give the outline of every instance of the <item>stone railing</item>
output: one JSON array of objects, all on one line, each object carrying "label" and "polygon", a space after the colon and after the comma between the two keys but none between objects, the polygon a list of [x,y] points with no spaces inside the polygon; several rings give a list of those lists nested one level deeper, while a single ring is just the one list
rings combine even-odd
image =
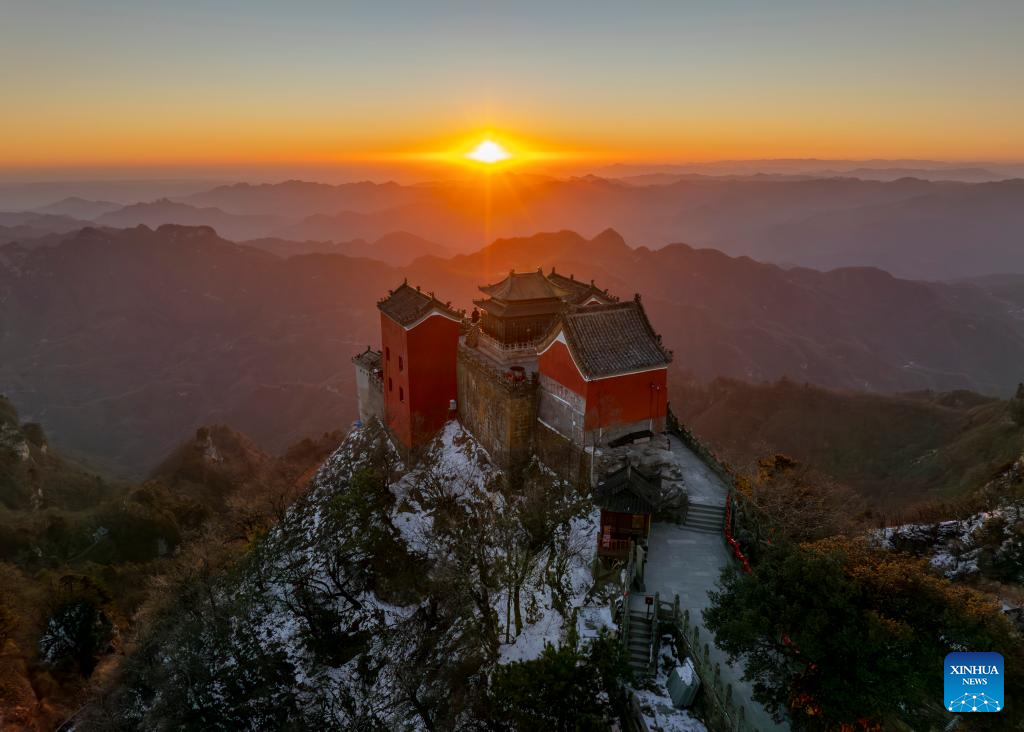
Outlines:
[{"label": "stone railing", "polygon": [[622,606],[620,614],[619,635],[619,640],[624,653],[628,654],[628,647],[631,615],[630,608],[631,594],[636,571],[635,553],[631,543],[626,567],[623,576],[623,581],[621,595]]},{"label": "stone railing", "polygon": [[676,417],[669,406],[667,411],[666,424],[667,431],[675,435],[707,465],[731,490],[735,487],[736,475],[725,462],[683,424]]},{"label": "stone railing", "polygon": [[520,393],[525,394],[535,392],[538,387],[538,375],[534,372],[527,375],[524,379],[517,380],[506,377],[507,371],[497,366],[478,353],[474,347],[464,344],[459,345],[459,356],[466,363],[483,375],[493,380],[511,393]]},{"label": "stone railing", "polygon": [[628,645],[630,621],[630,602],[634,587],[643,588],[643,578],[644,550],[636,541],[630,540],[627,562],[622,575],[622,582],[620,595],[622,604],[619,628],[619,640],[624,650],[628,650]]},{"label": "stone railing", "polygon": [[477,342],[481,347],[505,354],[512,355],[526,355],[535,354],[540,343],[539,339],[527,342],[510,344],[504,343],[487,334],[483,330],[479,330],[476,338]]},{"label": "stone railing", "polygon": [[756,732],[747,709],[750,700],[744,699],[735,693],[732,684],[723,682],[720,664],[710,662],[710,634],[707,640],[703,639],[699,626],[691,622],[688,610],[681,610],[679,596],[675,595],[673,602],[658,601],[656,617],[672,625],[676,636],[681,639],[700,679],[708,701],[708,707],[718,719],[708,721],[709,728],[731,732]]},{"label": "stone railing", "polygon": [[745,501],[744,495],[737,490],[737,477],[734,471],[687,427],[679,421],[669,407],[666,422],[666,429],[677,437],[692,451],[720,478],[727,488],[728,494],[726,499],[725,514],[723,525],[723,538],[729,546],[731,552],[744,572],[751,572],[751,566],[748,558],[735,534],[738,510]]}]

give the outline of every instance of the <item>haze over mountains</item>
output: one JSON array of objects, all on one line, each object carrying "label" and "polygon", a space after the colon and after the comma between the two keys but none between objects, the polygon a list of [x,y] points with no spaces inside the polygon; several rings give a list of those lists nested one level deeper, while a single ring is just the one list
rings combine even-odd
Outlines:
[{"label": "haze over mountains", "polygon": [[[850,266],[875,266],[904,278],[938,280],[1024,271],[1024,181],[1016,179],[975,183],[906,177],[879,180],[825,176],[827,169],[814,175],[700,175],[668,173],[563,179],[500,173],[488,179],[463,179],[415,185],[356,183],[334,185],[296,181],[257,185],[242,183],[115,207],[109,200],[66,199],[33,210],[0,214],[0,242],[69,232],[90,224],[123,228],[143,224],[152,228],[169,223],[211,226],[224,238],[236,241],[275,239],[264,245],[281,254],[290,248],[284,242],[303,243],[293,251],[332,250],[330,244],[312,248],[307,242],[356,243],[339,251],[401,264],[419,255],[474,251],[498,238],[569,229],[591,237],[610,227],[620,232],[632,246],[661,247],[677,241],[784,265],[827,269]],[[386,250],[378,253],[374,243],[397,232],[406,234],[401,255]],[[867,168],[858,175],[919,171],[938,176],[955,168]],[[19,200],[0,194],[0,207]]]},{"label": "haze over mountains", "polygon": [[782,377],[827,387],[885,392],[966,389],[1006,397],[1021,379],[1024,345],[1024,207],[1024,180],[996,180],[1017,171],[1012,166],[943,164],[924,161],[739,161],[695,166],[617,167],[570,179],[506,173],[421,184],[287,182],[204,186],[194,181],[150,182],[133,190],[158,195],[132,203],[130,186],[41,184],[0,188],[0,207],[35,201],[34,205],[0,215],[0,384],[27,417],[44,422],[57,443],[138,473],[200,423],[228,422],[272,449],[346,423],[355,416],[349,357],[375,339],[377,299],[405,277],[468,309],[480,283],[499,280],[509,269],[552,268],[600,283],[622,298],[641,291],[650,316],[676,355],[675,374],[704,381],[720,377],[769,382]]},{"label": "haze over mountains", "polygon": [[207,227],[164,226],[157,229],[85,229],[32,246],[30,242],[0,246],[0,384],[27,419],[43,422],[57,445],[104,458],[139,473],[198,425],[211,422],[228,423],[272,449],[348,423],[355,415],[351,356],[375,340],[378,324],[376,300],[406,277],[461,307],[468,307],[479,283],[497,280],[510,268],[550,267],[598,282],[624,298],[640,291],[656,327],[676,354],[676,373],[702,379],[729,376],[758,381],[783,377],[827,386],[888,391],[967,388],[1005,396],[1016,386],[1024,358],[1021,281],[1008,277],[950,284],[905,281],[873,269],[845,269],[824,273],[806,269],[789,269],[679,244],[658,249],[631,248],[615,230],[588,240],[570,231],[499,241],[475,253],[447,258],[423,256],[404,268],[332,253],[285,257],[227,241]]}]

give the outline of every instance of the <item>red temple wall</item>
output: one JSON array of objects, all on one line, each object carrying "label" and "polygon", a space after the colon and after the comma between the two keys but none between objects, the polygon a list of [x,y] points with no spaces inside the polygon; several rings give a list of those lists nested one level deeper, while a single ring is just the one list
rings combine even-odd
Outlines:
[{"label": "red temple wall", "polygon": [[444,316],[434,315],[429,317],[407,333],[407,401],[411,409],[411,434],[413,442],[417,444],[430,439],[447,421],[450,410],[450,402],[457,397],[456,363],[460,324]]},{"label": "red temple wall", "polygon": [[663,421],[667,413],[667,367],[642,372],[586,381],[577,368],[566,345],[556,340],[539,358],[539,372],[553,379],[586,399],[585,430],[590,430],[654,419],[656,431],[662,429],[658,421]]},{"label": "red temple wall", "polygon": [[650,420],[654,419],[656,431],[661,429],[657,423],[665,418],[667,411],[667,368],[605,378],[587,382],[585,426],[588,430]]},{"label": "red temple wall", "polygon": [[587,384],[577,368],[566,345],[560,341],[556,341],[538,357],[538,367],[541,374],[548,376],[579,395],[585,397],[587,392]]},{"label": "red temple wall", "polygon": [[[411,422],[411,411],[409,407],[408,359],[407,331],[389,317],[381,312],[381,331],[383,378],[383,385],[385,404],[385,421],[388,428],[406,446],[412,446]],[[398,366],[400,357],[405,368],[401,371]],[[405,401],[400,400],[400,396],[404,391]]]}]

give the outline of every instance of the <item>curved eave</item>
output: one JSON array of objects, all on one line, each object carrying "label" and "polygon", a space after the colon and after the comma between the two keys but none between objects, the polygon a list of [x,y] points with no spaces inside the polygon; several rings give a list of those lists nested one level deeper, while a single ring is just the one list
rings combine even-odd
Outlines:
[{"label": "curved eave", "polygon": [[662,370],[667,370],[669,361],[647,367],[626,370],[610,373],[596,375],[582,368],[573,347],[565,336],[564,329],[560,324],[556,326],[557,330],[546,338],[543,346],[538,349],[538,358],[559,342],[565,346],[574,366],[584,381],[590,382],[619,377]]}]

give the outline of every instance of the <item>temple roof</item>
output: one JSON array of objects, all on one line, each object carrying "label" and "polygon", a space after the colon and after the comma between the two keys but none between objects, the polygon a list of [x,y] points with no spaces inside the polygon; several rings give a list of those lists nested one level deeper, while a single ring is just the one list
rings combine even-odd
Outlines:
[{"label": "temple roof", "polygon": [[586,377],[597,378],[667,366],[673,356],[661,343],[660,338],[653,329],[638,299],[626,302],[572,308],[562,314],[549,333],[546,343],[550,344],[561,331],[578,366]]},{"label": "temple roof", "polygon": [[573,304],[582,304],[593,296],[606,303],[615,302],[618,298],[597,287],[592,280],[588,283],[575,279],[571,276],[567,277],[556,272],[552,269],[551,273],[547,276],[548,280],[558,287],[567,291],[569,296],[562,298]]},{"label": "temple roof", "polygon": [[378,307],[382,312],[400,325],[407,326],[414,323],[432,310],[437,310],[455,320],[461,320],[463,315],[450,307],[450,303],[441,302],[432,293],[428,294],[421,292],[418,287],[414,288],[405,282],[398,288],[390,292],[388,297],[378,301]]},{"label": "temple roof", "polygon": [[594,490],[594,501],[597,506],[606,510],[619,513],[654,513],[659,500],[661,480],[659,476],[648,476],[627,462],[624,466],[600,479]]},{"label": "temple roof", "polygon": [[511,301],[553,299],[562,299],[570,295],[569,291],[562,288],[555,284],[539,270],[526,273],[516,273],[513,269],[506,278],[497,283],[478,287],[483,292],[496,300]]}]

